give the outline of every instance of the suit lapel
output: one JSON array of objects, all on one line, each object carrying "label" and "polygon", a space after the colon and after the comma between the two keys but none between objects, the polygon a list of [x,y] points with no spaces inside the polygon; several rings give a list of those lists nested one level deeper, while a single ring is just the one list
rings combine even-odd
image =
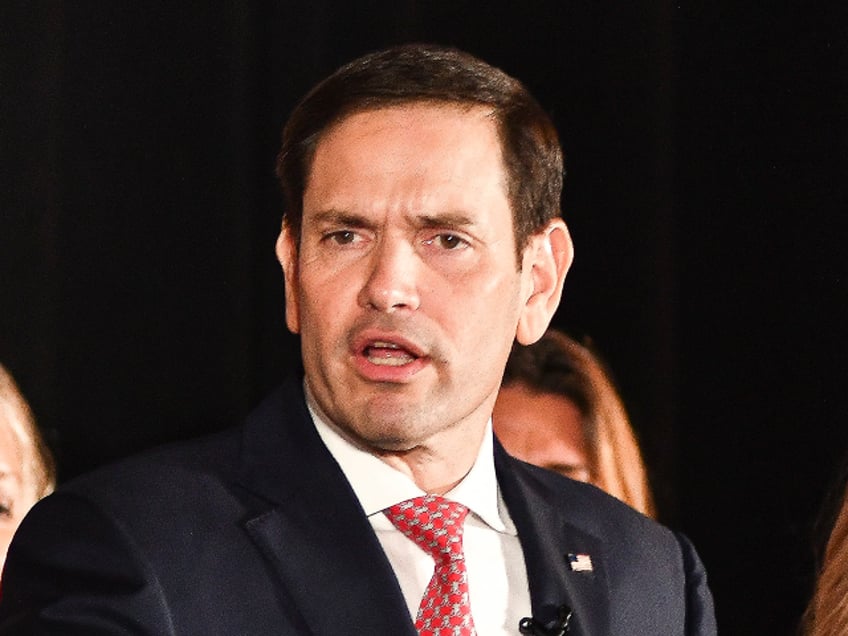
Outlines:
[{"label": "suit lapel", "polygon": [[272,507],[245,521],[246,531],[272,564],[289,596],[315,636],[335,636],[340,633],[410,635],[416,634],[394,573],[348,482],[312,426],[300,386],[295,384],[274,396],[251,417],[245,430],[242,484],[272,502]]},{"label": "suit lapel", "polygon": [[[339,633],[417,636],[394,573],[347,480],[320,439],[311,422],[299,382],[289,382],[252,414],[244,430],[240,484],[269,502],[244,522],[246,532],[272,565],[284,589],[315,636],[334,636]],[[499,484],[522,543],[529,582],[533,617],[547,624],[555,620],[560,606],[566,605],[574,612],[569,636],[601,636],[608,632],[608,588],[602,540],[567,522],[568,497],[558,489],[553,490],[495,443],[495,460]],[[590,556],[593,571],[574,571],[568,564],[569,554]]]},{"label": "suit lapel", "polygon": [[[559,608],[564,604],[573,611],[568,636],[599,636],[608,633],[608,617],[603,609],[609,607],[609,593],[602,540],[569,523],[567,519],[567,500],[560,492],[549,489],[512,458],[496,443],[495,453],[499,484],[522,545],[530,588],[533,617],[547,625],[556,620]],[[580,556],[585,568],[585,556],[591,560],[591,571],[570,565],[569,555]]]}]

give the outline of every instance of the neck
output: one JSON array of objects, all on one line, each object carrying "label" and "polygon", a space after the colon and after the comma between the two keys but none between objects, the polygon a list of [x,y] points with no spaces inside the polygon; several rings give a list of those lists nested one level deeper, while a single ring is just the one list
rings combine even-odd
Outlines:
[{"label": "neck", "polygon": [[373,454],[394,468],[408,475],[420,489],[429,494],[443,494],[454,488],[469,472],[477,459],[484,436],[489,427],[485,426],[473,431],[463,431],[458,434],[451,435],[454,439],[442,439],[428,440],[427,444],[421,445],[405,451],[372,450]]}]

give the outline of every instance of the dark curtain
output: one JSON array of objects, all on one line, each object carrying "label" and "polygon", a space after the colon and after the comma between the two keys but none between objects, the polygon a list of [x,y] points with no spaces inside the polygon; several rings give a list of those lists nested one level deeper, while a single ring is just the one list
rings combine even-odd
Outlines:
[{"label": "dark curtain", "polygon": [[578,253],[554,324],[593,343],[615,375],[645,450],[663,520],[693,538],[709,568],[723,634],[792,634],[810,589],[814,568],[815,525],[848,444],[845,374],[846,268],[839,221],[845,210],[848,149],[848,70],[843,9],[745,8],[732,3],[466,2],[324,2],[3,3],[0,20],[0,359],[15,374],[57,453],[63,479],[152,445],[213,431],[238,421],[298,358],[297,342],[284,329],[281,275],[272,250],[282,211],[272,169],[282,123],[298,98],[316,81],[357,54],[403,41],[434,41],[463,47],[522,79],[553,117],[561,133],[568,166],[563,208]]}]

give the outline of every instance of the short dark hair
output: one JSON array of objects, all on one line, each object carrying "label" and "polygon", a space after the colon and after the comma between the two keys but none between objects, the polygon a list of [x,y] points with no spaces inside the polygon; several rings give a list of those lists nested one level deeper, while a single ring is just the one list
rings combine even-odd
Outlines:
[{"label": "short dark hair", "polygon": [[366,55],[343,66],[311,90],[294,109],[283,131],[282,146],[277,159],[276,172],[282,187],[285,201],[284,221],[299,241],[301,228],[303,195],[317,144],[326,129],[353,113],[415,102],[427,102],[489,107],[498,129],[507,179],[508,197],[513,213],[516,248],[520,254],[532,234],[542,229],[550,220],[559,216],[563,176],[563,160],[557,132],[550,118],[522,84],[502,71],[460,50],[444,46],[413,44],[395,47]]}]

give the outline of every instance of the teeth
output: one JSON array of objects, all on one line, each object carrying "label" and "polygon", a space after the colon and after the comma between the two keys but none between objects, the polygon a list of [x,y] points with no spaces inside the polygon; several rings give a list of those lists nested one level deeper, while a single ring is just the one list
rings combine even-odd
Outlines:
[{"label": "teeth", "polygon": [[408,363],[413,359],[409,356],[385,357],[376,357],[369,354],[368,360],[373,364],[380,366],[401,366]]},{"label": "teeth", "polygon": [[381,342],[376,342],[366,349],[366,356],[372,364],[383,366],[401,366],[412,361],[414,357],[397,345],[393,343]]}]

